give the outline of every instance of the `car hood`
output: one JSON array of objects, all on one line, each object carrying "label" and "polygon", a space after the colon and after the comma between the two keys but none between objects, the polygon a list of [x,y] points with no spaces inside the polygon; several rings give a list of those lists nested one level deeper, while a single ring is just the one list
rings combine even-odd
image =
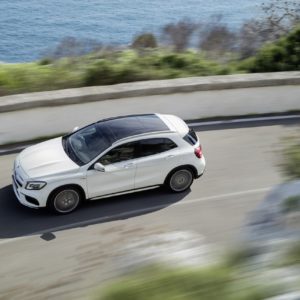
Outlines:
[{"label": "car hood", "polygon": [[20,153],[18,158],[18,162],[27,175],[31,178],[35,178],[42,177],[58,173],[74,171],[80,167],[70,159],[65,152],[62,145],[62,138],[60,137],[53,139],[29,147],[24,150]]}]

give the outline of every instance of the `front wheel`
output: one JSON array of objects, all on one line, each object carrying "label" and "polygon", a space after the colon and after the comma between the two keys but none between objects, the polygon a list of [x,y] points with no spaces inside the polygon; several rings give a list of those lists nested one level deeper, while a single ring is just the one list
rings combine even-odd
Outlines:
[{"label": "front wheel", "polygon": [[49,198],[48,206],[52,211],[58,214],[66,214],[70,213],[76,209],[79,205],[81,201],[81,196],[80,192],[76,189],[71,187],[63,187],[65,188],[61,188],[54,192],[50,199]]},{"label": "front wheel", "polygon": [[166,183],[170,190],[174,192],[183,192],[187,190],[191,185],[193,182],[194,177],[192,171],[186,168],[180,168],[182,169],[178,169],[172,173],[171,174],[168,178]]}]

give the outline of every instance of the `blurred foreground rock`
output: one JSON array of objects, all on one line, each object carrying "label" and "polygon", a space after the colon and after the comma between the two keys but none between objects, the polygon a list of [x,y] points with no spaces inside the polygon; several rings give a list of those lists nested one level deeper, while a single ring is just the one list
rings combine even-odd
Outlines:
[{"label": "blurred foreground rock", "polygon": [[[257,275],[256,280],[260,281],[271,282],[281,287],[282,295],[271,299],[274,300],[300,300],[300,209],[288,210],[285,209],[285,201],[291,197],[296,197],[300,195],[300,180],[288,182],[275,187],[267,196],[256,210],[250,214],[246,225],[242,234],[244,242],[250,247],[256,249],[257,255],[250,259],[248,263],[249,268],[255,268]],[[294,251],[293,258],[290,254]]]},{"label": "blurred foreground rock", "polygon": [[194,266],[198,267],[210,264],[216,261],[211,247],[205,243],[204,237],[196,233],[188,231],[173,231],[175,232],[162,233],[134,239],[128,241],[127,245],[120,249],[117,255],[117,263],[121,270],[126,273],[137,268],[155,264],[167,264],[173,266],[186,266],[190,267]]},{"label": "blurred foreground rock", "polygon": [[300,180],[296,181],[288,182],[275,187],[262,202],[261,204],[249,217],[243,234],[247,241],[256,242],[265,242],[274,239],[289,239],[294,240],[300,239],[300,210],[289,211],[285,211],[284,207],[284,203],[289,197],[300,196]]}]

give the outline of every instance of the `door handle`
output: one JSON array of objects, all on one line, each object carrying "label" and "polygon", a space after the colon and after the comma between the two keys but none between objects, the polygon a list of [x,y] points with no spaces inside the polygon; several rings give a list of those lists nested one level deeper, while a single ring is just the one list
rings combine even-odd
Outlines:
[{"label": "door handle", "polygon": [[133,167],[134,165],[134,163],[129,163],[125,165],[122,167],[126,169]]},{"label": "door handle", "polygon": [[175,155],[169,155],[164,159],[168,159],[166,160],[171,159],[175,157]]}]

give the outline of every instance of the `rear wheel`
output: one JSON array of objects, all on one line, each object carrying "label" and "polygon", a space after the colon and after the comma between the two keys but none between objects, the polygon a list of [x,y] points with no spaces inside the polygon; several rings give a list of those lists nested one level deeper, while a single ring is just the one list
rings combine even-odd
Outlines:
[{"label": "rear wheel", "polygon": [[76,209],[79,205],[82,199],[81,193],[75,188],[71,187],[64,187],[55,191],[51,196],[49,200],[48,207],[53,211],[58,214],[66,214],[70,213]]},{"label": "rear wheel", "polygon": [[166,183],[170,190],[174,192],[183,192],[187,190],[191,185],[193,182],[194,177],[192,172],[190,169],[186,168],[182,168],[175,170],[168,178]]}]

